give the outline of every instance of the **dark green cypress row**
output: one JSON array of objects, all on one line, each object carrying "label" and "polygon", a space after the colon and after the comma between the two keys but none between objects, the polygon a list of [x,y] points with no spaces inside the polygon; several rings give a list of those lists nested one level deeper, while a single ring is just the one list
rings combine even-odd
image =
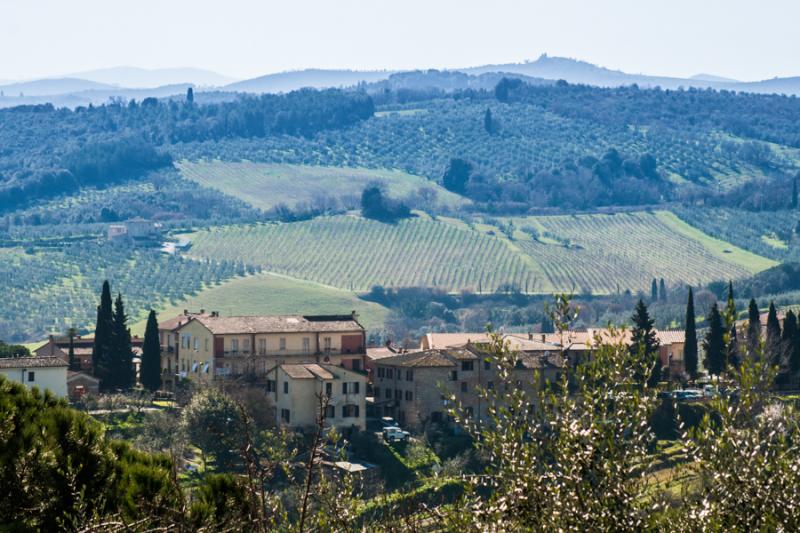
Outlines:
[{"label": "dark green cypress row", "polygon": [[761,339],[761,334],[760,311],[754,298],[750,299],[748,311],[748,322],[747,339],[748,353],[749,357],[755,359],[760,357]]},{"label": "dark green cypress row", "polygon": [[688,296],[686,312],[685,327],[685,337],[684,360],[685,371],[692,379],[696,379],[698,372],[698,363],[696,321],[694,306],[693,291],[690,286]]},{"label": "dark green cypress row", "polygon": [[135,385],[135,371],[133,365],[133,357],[130,331],[127,326],[127,317],[125,313],[124,304],[120,292],[115,302],[115,306],[113,318],[112,355],[114,379],[113,380],[116,386],[124,389],[128,389]]},{"label": "dark green cypress row", "polygon": [[103,284],[102,289],[100,303],[97,309],[97,317],[92,355],[93,373],[100,380],[102,388],[107,389],[111,388],[115,385],[113,381],[112,373],[113,363],[111,355],[113,331],[113,317],[112,302],[109,283],[107,279]]},{"label": "dark green cypress row", "polygon": [[158,390],[161,385],[160,346],[157,316],[154,310],[150,310],[145,331],[140,370],[140,380],[143,386],[149,390],[154,391]]},{"label": "dark green cypress row", "polygon": [[709,330],[703,342],[703,346],[705,354],[703,363],[708,372],[713,375],[721,375],[725,368],[725,355],[724,326],[716,301],[713,305],[708,321],[709,323]]}]

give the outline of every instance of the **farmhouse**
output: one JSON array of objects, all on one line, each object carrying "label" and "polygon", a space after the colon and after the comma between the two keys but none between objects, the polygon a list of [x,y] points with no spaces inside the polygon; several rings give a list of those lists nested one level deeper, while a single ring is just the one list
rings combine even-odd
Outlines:
[{"label": "farmhouse", "polygon": [[213,313],[188,316],[185,322],[178,320],[179,324],[173,329],[169,329],[170,324],[164,324],[167,341],[171,338],[173,343],[175,371],[180,377],[203,380],[239,376],[272,381],[268,386],[274,386],[274,380],[267,377],[278,365],[297,363],[321,363],[335,365],[357,371],[365,370],[366,363],[366,334],[354,312],[349,315],[225,316]]},{"label": "farmhouse", "polygon": [[279,424],[296,429],[307,429],[315,426],[322,405],[320,400],[323,396],[327,398],[325,417],[326,427],[335,427],[345,433],[355,430],[364,430],[366,426],[366,413],[365,400],[367,388],[367,373],[330,364],[301,363],[299,364],[282,364],[277,367],[275,373],[276,386],[271,393],[274,398]]},{"label": "farmhouse", "polygon": [[49,391],[57,397],[63,398],[67,397],[67,362],[60,357],[44,356],[29,357],[0,358],[0,375],[4,376],[11,381],[21,383],[30,388],[35,387]]},{"label": "farmhouse", "polygon": [[[76,370],[87,373],[90,375],[93,373],[93,366],[92,357],[94,342],[94,338],[77,335],[72,340],[72,345],[76,363]],[[70,340],[68,336],[64,336],[58,337],[51,335],[45,343],[34,351],[35,355],[41,357],[57,357],[69,362],[69,356]],[[138,336],[131,337],[131,344],[134,357],[134,363],[137,364],[140,360],[142,347],[144,339]]]},{"label": "farmhouse", "polygon": [[[374,360],[376,371],[373,377],[373,395],[375,408],[378,415],[395,417],[399,422],[419,429],[428,422],[440,422],[446,419],[446,413],[451,404],[448,396],[452,395],[468,412],[482,420],[487,418],[486,406],[477,392],[477,387],[492,390],[497,382],[495,365],[486,358],[486,354],[479,345],[468,343],[461,346],[423,350]],[[533,389],[533,370],[539,371],[540,384],[559,379],[565,364],[557,352],[553,351],[547,355],[520,353],[517,368],[513,370],[517,386]]]}]

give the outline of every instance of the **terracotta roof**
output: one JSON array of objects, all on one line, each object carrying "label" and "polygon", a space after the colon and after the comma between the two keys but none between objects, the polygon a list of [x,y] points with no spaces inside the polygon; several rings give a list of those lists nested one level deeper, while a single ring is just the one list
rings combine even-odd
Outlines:
[{"label": "terracotta roof", "polygon": [[366,353],[367,357],[373,361],[383,359],[388,357],[392,357],[400,353],[395,351],[387,347],[379,347],[377,348],[367,348]]},{"label": "terracotta roof", "polygon": [[676,343],[685,343],[685,330],[657,330],[657,337],[661,345],[666,345]]},{"label": "terracotta roof", "polygon": [[392,366],[415,367],[454,367],[455,363],[444,354],[442,350],[434,349],[423,351],[411,352],[386,358],[380,360],[379,363]]},{"label": "terracotta roof", "polygon": [[330,380],[336,378],[329,370],[318,364],[309,363],[307,364],[288,364],[280,365],[280,367],[287,375],[293,379],[313,379],[317,378],[325,380]]},{"label": "terracotta roof", "polygon": [[470,342],[475,343],[485,343],[490,341],[489,334],[485,333],[429,333],[425,335],[428,349],[439,349],[454,346],[460,346]]},{"label": "terracotta roof", "polygon": [[35,357],[22,357],[0,358],[0,368],[33,368],[56,367],[67,367],[68,363],[64,360],[58,357],[42,356],[37,356]]},{"label": "terracotta roof", "polygon": [[289,315],[285,316],[231,316],[227,317],[213,316],[191,317],[202,324],[214,334],[246,334],[292,332],[338,332],[363,331],[363,327],[349,315],[337,316],[314,316]]},{"label": "terracotta roof", "polygon": [[174,331],[180,326],[188,322],[191,317],[211,316],[210,314],[204,313],[183,313],[172,318],[158,323],[158,329],[161,330]]}]

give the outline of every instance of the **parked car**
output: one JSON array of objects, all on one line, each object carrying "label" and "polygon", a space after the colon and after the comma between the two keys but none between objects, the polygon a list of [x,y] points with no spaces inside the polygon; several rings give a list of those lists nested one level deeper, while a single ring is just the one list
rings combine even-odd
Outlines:
[{"label": "parked car", "polygon": [[410,433],[401,429],[401,428],[395,426],[393,427],[385,427],[382,432],[383,438],[386,442],[406,442],[410,437]]},{"label": "parked car", "polygon": [[399,427],[399,424],[391,417],[381,417],[380,421],[382,428],[391,427]]}]

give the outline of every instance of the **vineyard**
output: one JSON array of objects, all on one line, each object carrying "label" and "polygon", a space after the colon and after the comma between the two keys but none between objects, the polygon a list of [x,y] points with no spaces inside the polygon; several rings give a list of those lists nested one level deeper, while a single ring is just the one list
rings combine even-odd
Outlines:
[{"label": "vineyard", "polygon": [[[453,291],[466,290],[492,292],[513,287],[525,292],[582,291],[600,294],[626,290],[646,290],[654,277],[676,282],[700,283],[720,279],[739,278],[772,266],[773,262],[711,238],[665,213],[637,213],[629,214],[538,217],[512,219],[517,229],[510,238],[498,226],[421,217],[390,225],[351,216],[322,217],[306,222],[227,226],[194,233],[192,254],[204,259],[226,258],[257,266],[265,270],[359,292],[367,291],[376,284],[388,287],[425,286]],[[537,238],[531,237],[530,227],[536,228]]]},{"label": "vineyard", "polygon": [[132,321],[142,318],[151,307],[177,301],[206,287],[245,273],[244,267],[228,261],[198,261],[160,254],[156,251],[144,250],[131,251],[126,248],[107,244],[80,243],[58,250],[27,253],[17,249],[5,249],[0,252],[0,285],[4,298],[0,313],[0,339],[9,342],[25,342],[40,338],[48,333],[62,333],[71,325],[86,333],[94,324],[100,289],[105,278],[111,282],[112,290],[122,292],[126,305],[126,310]]},{"label": "vineyard", "polygon": [[501,240],[450,224],[419,217],[394,224],[387,224],[351,216],[319,217],[306,222],[219,227],[193,234],[192,255],[204,258],[228,258],[259,266],[265,270],[359,292],[367,291],[376,284],[389,287],[424,286],[450,290],[468,289],[492,292],[507,284],[518,286],[532,285],[537,281],[542,282],[542,274],[520,255],[515,253]]},{"label": "vineyard", "polygon": [[182,161],[178,166],[183,176],[192,181],[240,199],[257,208],[267,210],[281,204],[294,208],[301,204],[328,203],[333,200],[341,200],[350,207],[357,206],[363,189],[370,183],[377,182],[384,184],[390,196],[397,198],[407,197],[421,188],[435,189],[437,204],[455,208],[468,202],[465,199],[424,178],[399,171],[358,168],[314,166],[241,162],[237,163],[217,161],[203,162]]},{"label": "vineyard", "polygon": [[592,215],[537,217],[534,225],[530,219],[518,218],[513,221],[519,228],[536,227],[544,230],[538,239],[520,239],[518,245],[543,267],[552,285],[578,292],[609,293],[627,289],[647,291],[653,278],[663,278],[669,282],[703,283],[711,280],[743,277],[772,266],[773,262],[739,249],[729,244],[716,242],[698,231],[681,227],[679,220],[667,213],[623,213],[614,215]]},{"label": "vineyard", "polygon": [[[255,275],[232,279],[219,285],[206,288],[187,298],[158,310],[160,317],[169,317],[181,313],[184,309],[197,310],[201,309],[218,311],[225,315],[296,314],[345,314],[355,310],[359,315],[359,320],[370,333],[379,331],[383,327],[389,311],[380,305],[362,300],[350,292],[325,286],[310,282],[292,279],[268,273],[260,273]],[[146,321],[142,320],[131,328],[134,333],[143,334]]]}]

